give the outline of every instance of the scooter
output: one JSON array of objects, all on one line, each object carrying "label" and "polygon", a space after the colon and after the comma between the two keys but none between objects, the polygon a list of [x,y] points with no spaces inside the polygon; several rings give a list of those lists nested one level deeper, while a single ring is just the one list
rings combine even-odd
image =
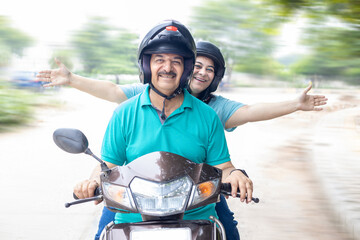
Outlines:
[{"label": "scooter", "polygon": [[[205,163],[197,164],[181,156],[167,152],[155,152],[144,155],[126,165],[109,169],[105,162],[94,155],[88,147],[88,141],[86,137],[80,130],[66,128],[56,129],[53,135],[54,143],[63,150],[70,153],[84,153],[92,156],[100,163],[102,172],[100,178],[101,182],[100,188],[95,191],[94,197],[78,200],[65,204],[65,207],[90,201],[103,200],[106,207],[115,212],[140,213],[144,221],[135,223],[124,223],[116,224],[112,222],[104,228],[100,238],[108,240],[123,239],[130,240],[147,239],[166,240],[170,239],[193,240],[226,240],[224,227],[218,219],[212,216],[207,220],[183,220],[184,213],[189,210],[217,202],[221,193],[230,196],[231,190],[231,185],[227,183],[221,183],[222,171]],[[259,198],[252,198],[255,203],[259,202]]]}]

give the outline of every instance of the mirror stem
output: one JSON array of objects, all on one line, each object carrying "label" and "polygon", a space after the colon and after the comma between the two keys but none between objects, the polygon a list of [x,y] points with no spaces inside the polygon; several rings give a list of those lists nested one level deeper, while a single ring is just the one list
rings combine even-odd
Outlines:
[{"label": "mirror stem", "polygon": [[109,168],[103,160],[102,160],[92,153],[92,151],[88,148],[87,148],[84,153],[89,155],[93,157],[101,164],[101,168],[102,172],[103,172],[107,175],[111,172],[111,168],[110,170]]}]

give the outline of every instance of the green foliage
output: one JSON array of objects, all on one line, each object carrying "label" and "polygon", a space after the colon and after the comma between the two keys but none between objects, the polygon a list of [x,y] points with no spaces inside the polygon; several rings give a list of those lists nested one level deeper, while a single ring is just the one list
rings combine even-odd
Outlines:
[{"label": "green foliage", "polygon": [[[31,119],[32,113],[32,105],[34,98],[33,94],[26,91],[14,89],[10,88],[6,82],[0,79],[0,132],[10,125],[16,125],[24,123]],[[11,26],[11,22],[4,16],[0,16],[0,68],[9,65],[12,54],[22,55],[24,49],[32,45],[34,41],[24,33],[12,27]]]},{"label": "green foliage", "polygon": [[100,73],[105,74],[121,74],[136,73],[137,71],[136,58],[136,53],[138,36],[129,32],[124,29],[119,29],[112,27],[106,23],[106,19],[99,17],[91,17],[83,29],[75,34],[72,41],[79,55],[81,62],[84,67],[84,72],[92,74],[96,74]]},{"label": "green foliage", "polygon": [[21,56],[24,49],[25,48],[30,46],[33,44],[33,40],[28,36],[24,33],[12,27],[10,21],[4,16],[0,16],[0,56],[1,54],[0,61],[0,66],[3,66],[7,64],[11,55],[11,53],[17,54],[17,55]]},{"label": "green foliage", "polygon": [[138,40],[138,36],[123,29],[119,29],[118,33],[112,40],[110,45],[111,51],[109,55],[108,59],[104,65],[104,69],[103,73],[108,74],[128,74],[137,73],[138,70],[137,65],[137,44],[134,43]]},{"label": "green foliage", "polygon": [[32,119],[33,110],[33,106],[35,99],[35,95],[28,91],[9,88],[4,82],[0,80],[0,131],[2,131],[9,126],[13,126],[25,123]]},{"label": "green foliage", "polygon": [[65,49],[61,49],[63,50],[58,50],[53,52],[52,56],[49,61],[49,64],[51,68],[58,68],[58,66],[55,61],[55,58],[59,59],[70,71],[72,70],[73,66],[72,58],[74,57],[72,51]]},{"label": "green foliage", "polygon": [[305,13],[308,17],[317,18],[321,18],[330,16],[335,17],[343,21],[353,25],[357,25],[357,27],[360,27],[360,1],[348,0],[290,0],[292,1],[284,0],[263,0],[264,5],[276,6],[278,10],[279,14],[286,16],[291,16],[301,12]]},{"label": "green foliage", "polygon": [[11,53],[9,48],[4,45],[0,43],[0,68],[3,67],[7,66],[9,65],[9,61],[11,57]]},{"label": "green foliage", "polygon": [[296,74],[317,75],[325,76],[329,78],[339,77],[346,78],[360,78],[360,42],[357,40],[360,39],[360,32],[355,29],[344,27],[314,27],[308,29],[307,37],[304,41],[305,44],[311,47],[312,51],[311,55],[305,57],[291,67]]},{"label": "green foliage", "polygon": [[246,64],[242,64],[242,63],[235,65],[233,69],[238,72],[243,72],[255,74],[260,75],[276,75],[281,71],[282,71],[284,67],[279,63],[274,60],[268,56],[253,55],[246,59]]},{"label": "green foliage", "polygon": [[305,56],[298,62],[291,66],[291,70],[297,74],[314,75],[326,77],[328,79],[334,79],[336,78],[359,84],[360,74],[360,12],[360,1],[346,0],[327,0],[321,1],[317,0],[313,1],[307,0],[288,1],[282,0],[271,0],[262,2],[277,7],[279,13],[288,17],[294,16],[299,17],[299,13],[300,15],[307,18],[309,23],[303,36],[303,43],[311,49],[311,53],[307,56]]},{"label": "green foliage", "polygon": [[190,24],[192,32],[197,40],[207,40],[217,45],[222,51],[225,57],[228,66],[233,64],[236,70],[240,70],[252,73],[257,73],[268,74],[273,73],[270,56],[275,47],[273,39],[278,33],[277,28],[281,19],[271,9],[255,4],[250,1],[228,0],[207,0],[200,6],[195,8],[193,14]]}]

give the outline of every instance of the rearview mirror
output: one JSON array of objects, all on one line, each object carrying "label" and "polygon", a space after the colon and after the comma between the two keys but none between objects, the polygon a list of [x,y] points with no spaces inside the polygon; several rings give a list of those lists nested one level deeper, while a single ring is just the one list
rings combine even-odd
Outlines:
[{"label": "rearview mirror", "polygon": [[88,148],[88,141],[86,137],[81,131],[77,129],[65,128],[61,128],[54,131],[53,135],[53,139],[56,145],[63,150],[67,152],[76,154],[79,153],[84,153]]}]

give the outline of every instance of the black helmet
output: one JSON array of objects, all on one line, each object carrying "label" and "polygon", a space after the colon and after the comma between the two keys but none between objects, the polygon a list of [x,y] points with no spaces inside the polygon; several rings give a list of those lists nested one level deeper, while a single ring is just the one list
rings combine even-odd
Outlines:
[{"label": "black helmet", "polygon": [[158,53],[167,53],[178,54],[184,58],[184,71],[180,80],[180,89],[186,88],[192,74],[196,56],[196,48],[194,40],[190,32],[184,25],[177,21],[173,20],[167,20],[152,28],[146,35],[139,46],[138,53],[138,63],[140,70],[140,79],[143,84],[151,83],[151,79],[150,62],[151,54]]},{"label": "black helmet", "polygon": [[208,94],[207,95],[215,91],[217,91],[216,90],[224,75],[225,71],[225,61],[220,49],[213,44],[209,42],[205,41],[198,41],[196,45],[197,52],[197,56],[204,56],[209,58],[213,60],[215,65],[215,74],[214,78],[212,82],[209,86],[207,90]]}]

